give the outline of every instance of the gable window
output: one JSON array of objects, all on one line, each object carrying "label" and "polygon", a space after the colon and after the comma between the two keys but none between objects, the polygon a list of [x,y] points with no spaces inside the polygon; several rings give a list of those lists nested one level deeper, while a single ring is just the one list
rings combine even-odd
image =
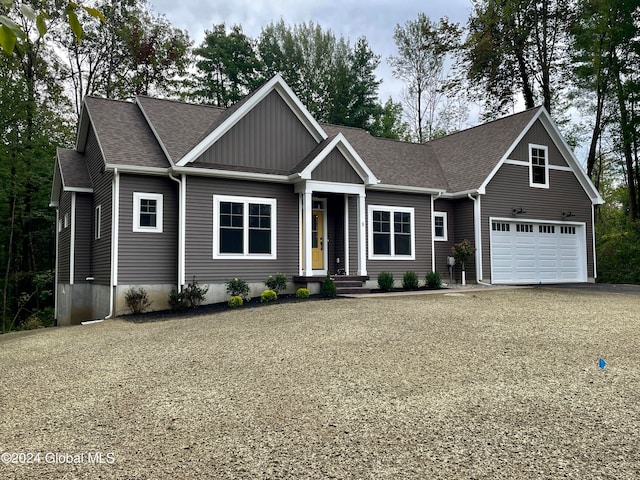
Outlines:
[{"label": "gable window", "polygon": [[163,194],[135,192],[133,194],[133,232],[145,232],[162,233],[163,229]]},{"label": "gable window", "polygon": [[530,186],[540,188],[548,188],[549,186],[548,151],[548,147],[539,145],[529,144],[530,168]]},{"label": "gable window", "polygon": [[448,237],[447,232],[447,212],[434,212],[434,239],[437,241],[447,241]]},{"label": "gable window", "polygon": [[213,258],[235,258],[276,259],[276,199],[214,195],[213,243],[214,247]]},{"label": "gable window", "polygon": [[414,208],[377,206],[370,205],[369,210],[369,259],[402,259],[411,260],[415,259]]},{"label": "gable window", "polygon": [[101,205],[99,205],[95,208],[94,223],[94,239],[97,239],[96,240],[101,238]]},{"label": "gable window", "polygon": [[69,227],[69,214],[67,213],[65,213],[64,218],[64,227],[65,229]]}]

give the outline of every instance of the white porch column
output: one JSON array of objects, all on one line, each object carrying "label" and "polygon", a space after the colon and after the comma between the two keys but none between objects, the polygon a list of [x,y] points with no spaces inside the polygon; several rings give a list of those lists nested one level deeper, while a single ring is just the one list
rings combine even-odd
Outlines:
[{"label": "white porch column", "polygon": [[358,197],[358,270],[358,275],[364,276],[367,275],[366,258],[366,218],[365,197],[365,193],[360,193]]},{"label": "white porch column", "polygon": [[305,189],[303,197],[303,207],[304,229],[304,276],[312,276],[313,272],[312,263],[312,212],[313,208],[312,201],[312,191],[309,189]]},{"label": "white porch column", "polygon": [[343,224],[344,231],[344,258],[343,262],[344,266],[345,274],[348,275],[350,274],[350,270],[349,263],[350,265],[349,256],[349,198],[348,194],[344,194],[344,226]]}]

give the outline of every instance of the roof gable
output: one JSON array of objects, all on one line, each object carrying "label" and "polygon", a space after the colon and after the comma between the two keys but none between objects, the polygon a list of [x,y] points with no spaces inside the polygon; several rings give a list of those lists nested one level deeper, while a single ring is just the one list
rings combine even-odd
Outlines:
[{"label": "roof gable", "polygon": [[318,123],[300,101],[280,75],[276,75],[264,85],[230,109],[218,125],[177,162],[177,166],[184,166],[199,159],[199,157],[236,125],[267,97],[271,92],[276,91],[314,139],[318,142],[324,140],[327,136]]}]

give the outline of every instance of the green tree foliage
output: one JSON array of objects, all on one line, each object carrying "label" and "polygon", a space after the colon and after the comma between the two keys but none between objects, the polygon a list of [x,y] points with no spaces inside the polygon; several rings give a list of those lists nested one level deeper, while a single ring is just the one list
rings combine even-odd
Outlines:
[{"label": "green tree foliage", "polygon": [[405,83],[404,98],[405,113],[411,127],[413,139],[421,143],[437,137],[440,130],[448,131],[448,127],[441,122],[440,115],[446,111],[446,94],[453,95],[453,91],[447,88],[447,80],[445,76],[445,61],[448,55],[455,51],[460,41],[461,31],[458,25],[450,23],[445,17],[437,23],[432,21],[421,12],[416,20],[407,21],[404,26],[396,25],[394,32],[394,40],[399,55],[388,58],[393,70],[393,75]]},{"label": "green tree foliage", "polygon": [[199,102],[224,107],[229,107],[257,88],[262,80],[262,64],[258,59],[251,40],[243,33],[241,25],[234,25],[228,33],[226,27],[223,23],[215,26],[211,31],[206,31],[205,39],[199,47],[194,50],[198,74],[189,97]]},{"label": "green tree foliage", "polygon": [[403,121],[403,113],[402,104],[394,102],[392,98],[389,98],[384,105],[379,105],[377,111],[369,128],[369,132],[374,136],[399,140],[410,140],[410,129],[408,124]]}]

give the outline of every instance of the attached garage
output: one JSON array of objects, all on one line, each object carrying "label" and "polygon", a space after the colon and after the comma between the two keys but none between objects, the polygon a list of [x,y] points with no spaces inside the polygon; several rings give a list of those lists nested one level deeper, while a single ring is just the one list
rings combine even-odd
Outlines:
[{"label": "attached garage", "polygon": [[587,282],[586,236],[584,223],[553,223],[534,220],[519,221],[491,218],[490,223],[491,273],[491,282],[495,284],[525,284]]}]

